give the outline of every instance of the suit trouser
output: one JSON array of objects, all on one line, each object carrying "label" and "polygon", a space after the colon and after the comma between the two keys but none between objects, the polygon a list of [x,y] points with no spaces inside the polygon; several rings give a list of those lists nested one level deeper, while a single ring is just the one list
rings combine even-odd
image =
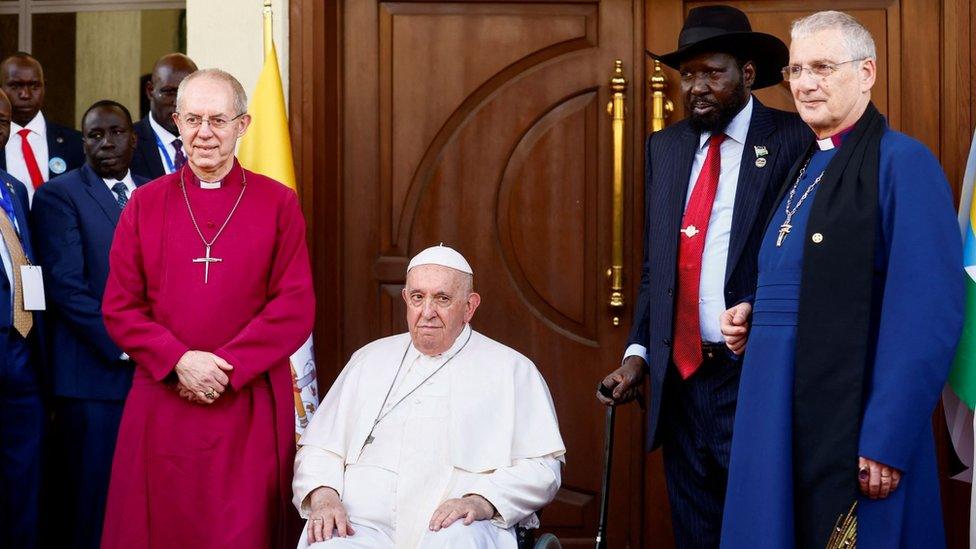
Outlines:
[{"label": "suit trouser", "polygon": [[39,391],[38,375],[35,366],[29,359],[27,344],[17,335],[2,335],[7,341],[7,355],[0,357],[0,547],[29,549],[37,547],[39,502],[41,474],[42,439],[45,421],[45,415]]},{"label": "suit trouser", "polygon": [[124,404],[123,400],[103,400],[57,397],[54,404],[54,416],[51,429],[50,446],[52,451],[48,461],[52,474],[49,499],[45,506],[45,517],[58,517],[52,521],[43,520],[46,545],[68,549],[97,549],[100,545],[111,467]]},{"label": "suit trouser", "polygon": [[740,364],[724,349],[708,358],[708,353],[700,368],[689,379],[683,380],[673,364],[669,364],[664,383],[660,430],[666,478],[676,545],[680,548],[717,548],[719,544],[726,487],[727,483],[733,424],[739,383]]}]

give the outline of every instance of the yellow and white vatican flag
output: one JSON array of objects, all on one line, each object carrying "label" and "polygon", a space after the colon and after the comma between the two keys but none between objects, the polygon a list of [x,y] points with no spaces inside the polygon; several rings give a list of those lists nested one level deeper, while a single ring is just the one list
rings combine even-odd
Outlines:
[{"label": "yellow and white vatican flag", "polygon": [[[252,117],[251,126],[241,141],[238,151],[238,158],[245,168],[272,178],[297,191],[288,121],[276,52],[272,36],[272,20],[270,0],[266,0],[264,6],[264,64],[251,99],[248,110]],[[312,338],[310,333],[305,343],[291,358],[296,418],[296,440],[300,437],[319,403]]]}]

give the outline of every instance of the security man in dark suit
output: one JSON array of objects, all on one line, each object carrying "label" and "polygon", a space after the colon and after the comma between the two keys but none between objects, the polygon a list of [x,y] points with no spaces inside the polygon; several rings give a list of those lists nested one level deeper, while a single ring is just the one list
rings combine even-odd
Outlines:
[{"label": "security man in dark suit", "polygon": [[31,218],[38,257],[44,269],[49,324],[49,358],[54,398],[50,461],[53,495],[50,508],[44,515],[55,519],[44,528],[54,539],[45,542],[52,547],[95,548],[99,546],[110,471],[124,401],[131,384],[134,366],[106,333],[101,314],[101,301],[109,270],[108,256],[116,224],[132,192],[147,179],[131,175],[129,167],[136,143],[131,116],[125,106],[113,101],[98,101],[87,110],[82,120],[86,164],[44,184],[35,195]]},{"label": "security man in dark suit", "polygon": [[51,178],[80,167],[84,162],[80,132],[47,120],[41,111],[44,102],[46,82],[41,64],[27,53],[18,52],[0,62],[0,88],[8,95],[13,107],[13,121],[10,139],[5,148],[5,154],[0,156],[0,167],[26,184],[29,202],[36,188]]},{"label": "security man in dark suit", "polygon": [[179,133],[173,118],[176,108],[176,97],[179,84],[187,76],[198,69],[195,63],[188,57],[180,53],[172,53],[162,57],[155,63],[150,79],[147,83],[145,91],[150,103],[150,114],[135,124],[135,130],[138,140],[131,166],[133,173],[151,180],[174,171],[183,165],[186,159]]},{"label": "security man in dark suit", "polygon": [[[43,290],[31,276],[26,284],[23,267],[27,266],[28,275],[37,270],[29,265],[37,263],[31,245],[27,214],[29,209],[25,185],[0,169],[0,258],[2,262],[2,275],[0,279],[0,547],[31,549],[38,546],[38,525],[42,467],[42,440],[46,419],[41,395],[43,383],[42,315],[26,309],[24,298],[43,297]],[[9,135],[11,116],[11,103],[0,89],[0,148],[4,145]]]},{"label": "security man in dark suit", "polygon": [[814,138],[797,115],[764,107],[750,91],[778,84],[788,59],[787,45],[771,35],[753,32],[745,13],[727,6],[706,6],[691,10],[680,34],[678,50],[655,58],[679,71],[687,119],[649,137],[646,146],[645,199],[645,256],[633,326],[623,364],[601,381],[612,390],[612,399],[598,394],[603,403],[613,406],[633,399],[649,373],[650,383],[647,448],[662,446],[675,540],[683,548],[718,547],[720,534],[739,377],[739,362],[724,344],[718,321],[723,311],[753,293],[757,277],[757,254],[765,220],[788,171]]}]

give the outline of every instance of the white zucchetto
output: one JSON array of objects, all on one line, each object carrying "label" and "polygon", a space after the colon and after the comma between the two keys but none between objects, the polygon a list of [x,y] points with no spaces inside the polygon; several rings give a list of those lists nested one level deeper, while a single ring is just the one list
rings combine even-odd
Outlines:
[{"label": "white zucchetto", "polygon": [[450,247],[444,246],[442,242],[440,245],[430,247],[420,252],[412,258],[407,267],[407,273],[413,268],[422,265],[437,265],[451,268],[473,276],[473,271],[470,265],[460,253]]}]

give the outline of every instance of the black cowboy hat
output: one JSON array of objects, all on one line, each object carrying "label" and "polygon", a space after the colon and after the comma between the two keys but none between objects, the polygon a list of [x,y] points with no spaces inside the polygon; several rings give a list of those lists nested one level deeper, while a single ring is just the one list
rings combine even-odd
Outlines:
[{"label": "black cowboy hat", "polygon": [[677,69],[682,61],[701,53],[710,52],[728,53],[744,60],[752,60],[756,68],[755,82],[751,89],[759,89],[777,84],[782,81],[781,69],[789,63],[789,48],[778,38],[769,34],[753,32],[749,21],[745,13],[733,7],[715,5],[695,8],[690,11],[680,32],[677,50],[661,55],[647,52],[655,59],[672,68]]}]

